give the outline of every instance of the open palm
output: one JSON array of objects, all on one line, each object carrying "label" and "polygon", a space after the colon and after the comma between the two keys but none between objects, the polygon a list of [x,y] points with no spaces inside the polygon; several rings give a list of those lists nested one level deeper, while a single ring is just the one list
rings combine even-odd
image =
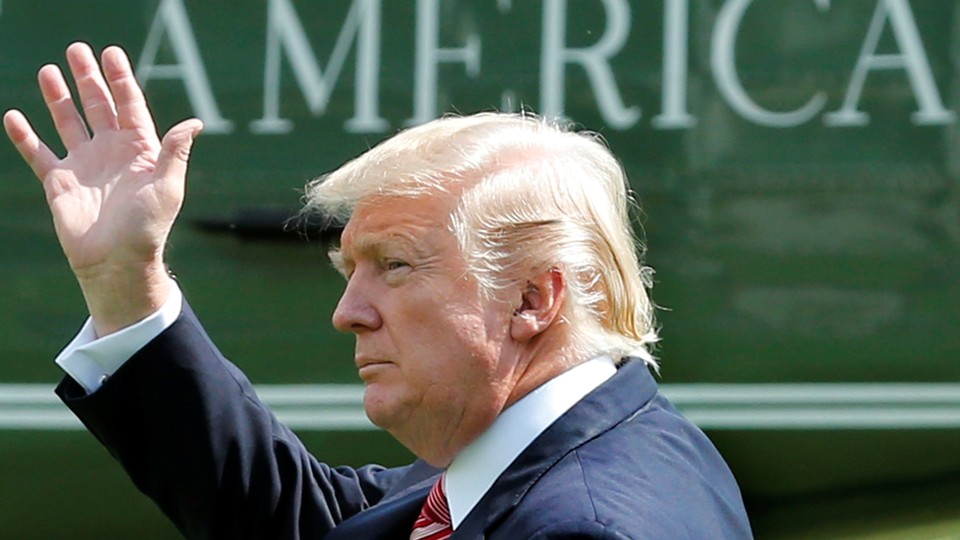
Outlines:
[{"label": "open palm", "polygon": [[43,177],[43,184],[59,238],[73,270],[80,273],[95,272],[101,264],[145,262],[157,255],[180,207],[184,183],[157,173],[157,165],[160,145],[156,135],[129,129],[97,133],[93,139],[81,143],[62,160],[58,161]]},{"label": "open palm", "polygon": [[[191,143],[202,127],[198,119],[184,121],[170,129],[161,143],[141,90],[136,81],[126,54],[116,46],[104,50],[102,74],[90,46],[77,42],[67,49],[67,59],[78,89],[83,115],[77,110],[61,70],[54,65],[43,66],[38,75],[40,88],[67,155],[61,160],[43,142],[20,111],[8,111],[3,120],[8,135],[43,185],[58,237],[65,254],[84,291],[92,315],[96,321],[98,307],[112,303],[109,311],[123,310],[123,301],[139,302],[151,280],[158,281],[164,273],[163,248],[183,201],[187,160]],[[140,306],[124,317],[137,317],[152,306]],[[129,293],[126,301],[115,297],[123,292]],[[103,329],[112,332],[114,324],[106,324]],[[116,324],[132,323],[126,319]]]}]

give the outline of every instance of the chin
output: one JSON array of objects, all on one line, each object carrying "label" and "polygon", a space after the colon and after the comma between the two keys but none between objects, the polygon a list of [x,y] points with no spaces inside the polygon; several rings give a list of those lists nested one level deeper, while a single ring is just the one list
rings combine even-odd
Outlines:
[{"label": "chin", "polygon": [[382,385],[373,384],[368,385],[364,393],[363,404],[367,416],[374,425],[388,431],[395,422],[397,414],[399,408],[395,399],[391,399],[386,395],[385,389],[378,387]]}]

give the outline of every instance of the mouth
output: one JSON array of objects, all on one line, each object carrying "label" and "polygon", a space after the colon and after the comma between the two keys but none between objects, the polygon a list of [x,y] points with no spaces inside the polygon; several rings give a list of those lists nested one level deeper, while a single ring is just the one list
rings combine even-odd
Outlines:
[{"label": "mouth", "polygon": [[355,360],[360,377],[365,379],[367,374],[371,374],[387,366],[392,365],[391,361],[370,358],[358,357]]},{"label": "mouth", "polygon": [[358,368],[362,368],[368,365],[370,365],[382,363],[386,363],[387,361],[377,357],[364,355],[362,354],[356,354],[355,357],[355,363]]}]

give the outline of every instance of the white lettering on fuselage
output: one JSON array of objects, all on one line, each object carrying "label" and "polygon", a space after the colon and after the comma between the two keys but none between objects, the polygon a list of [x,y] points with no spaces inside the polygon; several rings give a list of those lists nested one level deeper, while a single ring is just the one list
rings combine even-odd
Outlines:
[{"label": "white lettering on fuselage", "polygon": [[[755,101],[740,76],[735,52],[744,20],[754,0],[725,0],[718,10],[710,33],[709,66],[713,84],[725,104],[743,120],[764,127],[787,128],[803,125],[820,117],[827,128],[868,126],[870,115],[859,108],[869,74],[875,71],[902,71],[918,108],[909,119],[918,126],[948,125],[956,121],[956,114],[944,106],[909,0],[878,0],[837,111],[825,112],[829,98],[824,90],[814,90],[803,104],[788,110],[771,110]],[[323,68],[292,0],[267,0],[262,115],[248,125],[252,134],[285,134],[295,129],[295,119],[284,116],[281,109],[281,61],[286,57],[295,82],[313,117],[324,116],[351,51],[355,54],[353,85],[338,91],[353,91],[353,116],[344,121],[344,130],[351,133],[384,133],[392,123],[381,115],[380,85],[382,34],[382,0],[353,0]],[[602,119],[611,129],[626,130],[638,125],[642,115],[635,98],[618,79],[615,62],[630,40],[634,18],[629,0],[594,0],[603,15],[603,25],[592,44],[575,47],[568,44],[568,0],[544,0],[541,5],[539,65],[539,112],[551,118],[566,115],[567,66],[578,66],[586,75],[590,93]],[[180,79],[195,115],[205,121],[207,133],[230,133],[234,124],[221,115],[183,0],[160,0],[136,69],[144,85],[155,79]],[[459,46],[443,46],[440,42],[442,22],[459,23],[437,0],[416,0],[413,26],[411,114],[401,122],[407,125],[423,123],[456,106],[446,95],[441,98],[440,64],[463,64],[465,76],[477,80],[483,73],[481,34],[464,24]],[[691,37],[689,0],[663,0],[662,79],[660,83],[660,112],[649,121],[654,130],[683,130],[697,125],[696,117],[688,110],[689,46]],[[511,110],[522,96],[506,85],[490,100],[498,100]],[[156,56],[164,38],[168,39],[177,63],[158,65]],[[888,27],[895,41],[896,53],[878,53],[880,38]],[[824,16],[829,16],[831,0],[806,0]],[[515,7],[510,0],[492,0],[500,13],[508,16]]]}]

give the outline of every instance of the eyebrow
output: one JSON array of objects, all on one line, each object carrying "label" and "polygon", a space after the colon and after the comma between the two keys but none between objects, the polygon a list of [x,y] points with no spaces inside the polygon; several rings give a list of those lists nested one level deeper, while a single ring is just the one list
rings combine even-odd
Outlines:
[{"label": "eyebrow", "polygon": [[[416,239],[408,235],[395,233],[382,236],[378,235],[362,236],[354,241],[352,249],[353,251],[369,257],[376,257],[386,252],[388,247],[399,245],[408,253],[421,258],[425,256],[422,247],[417,244]],[[353,259],[343,253],[342,247],[338,246],[328,251],[328,256],[335,269],[343,275],[347,277],[349,268],[353,263]]]}]

